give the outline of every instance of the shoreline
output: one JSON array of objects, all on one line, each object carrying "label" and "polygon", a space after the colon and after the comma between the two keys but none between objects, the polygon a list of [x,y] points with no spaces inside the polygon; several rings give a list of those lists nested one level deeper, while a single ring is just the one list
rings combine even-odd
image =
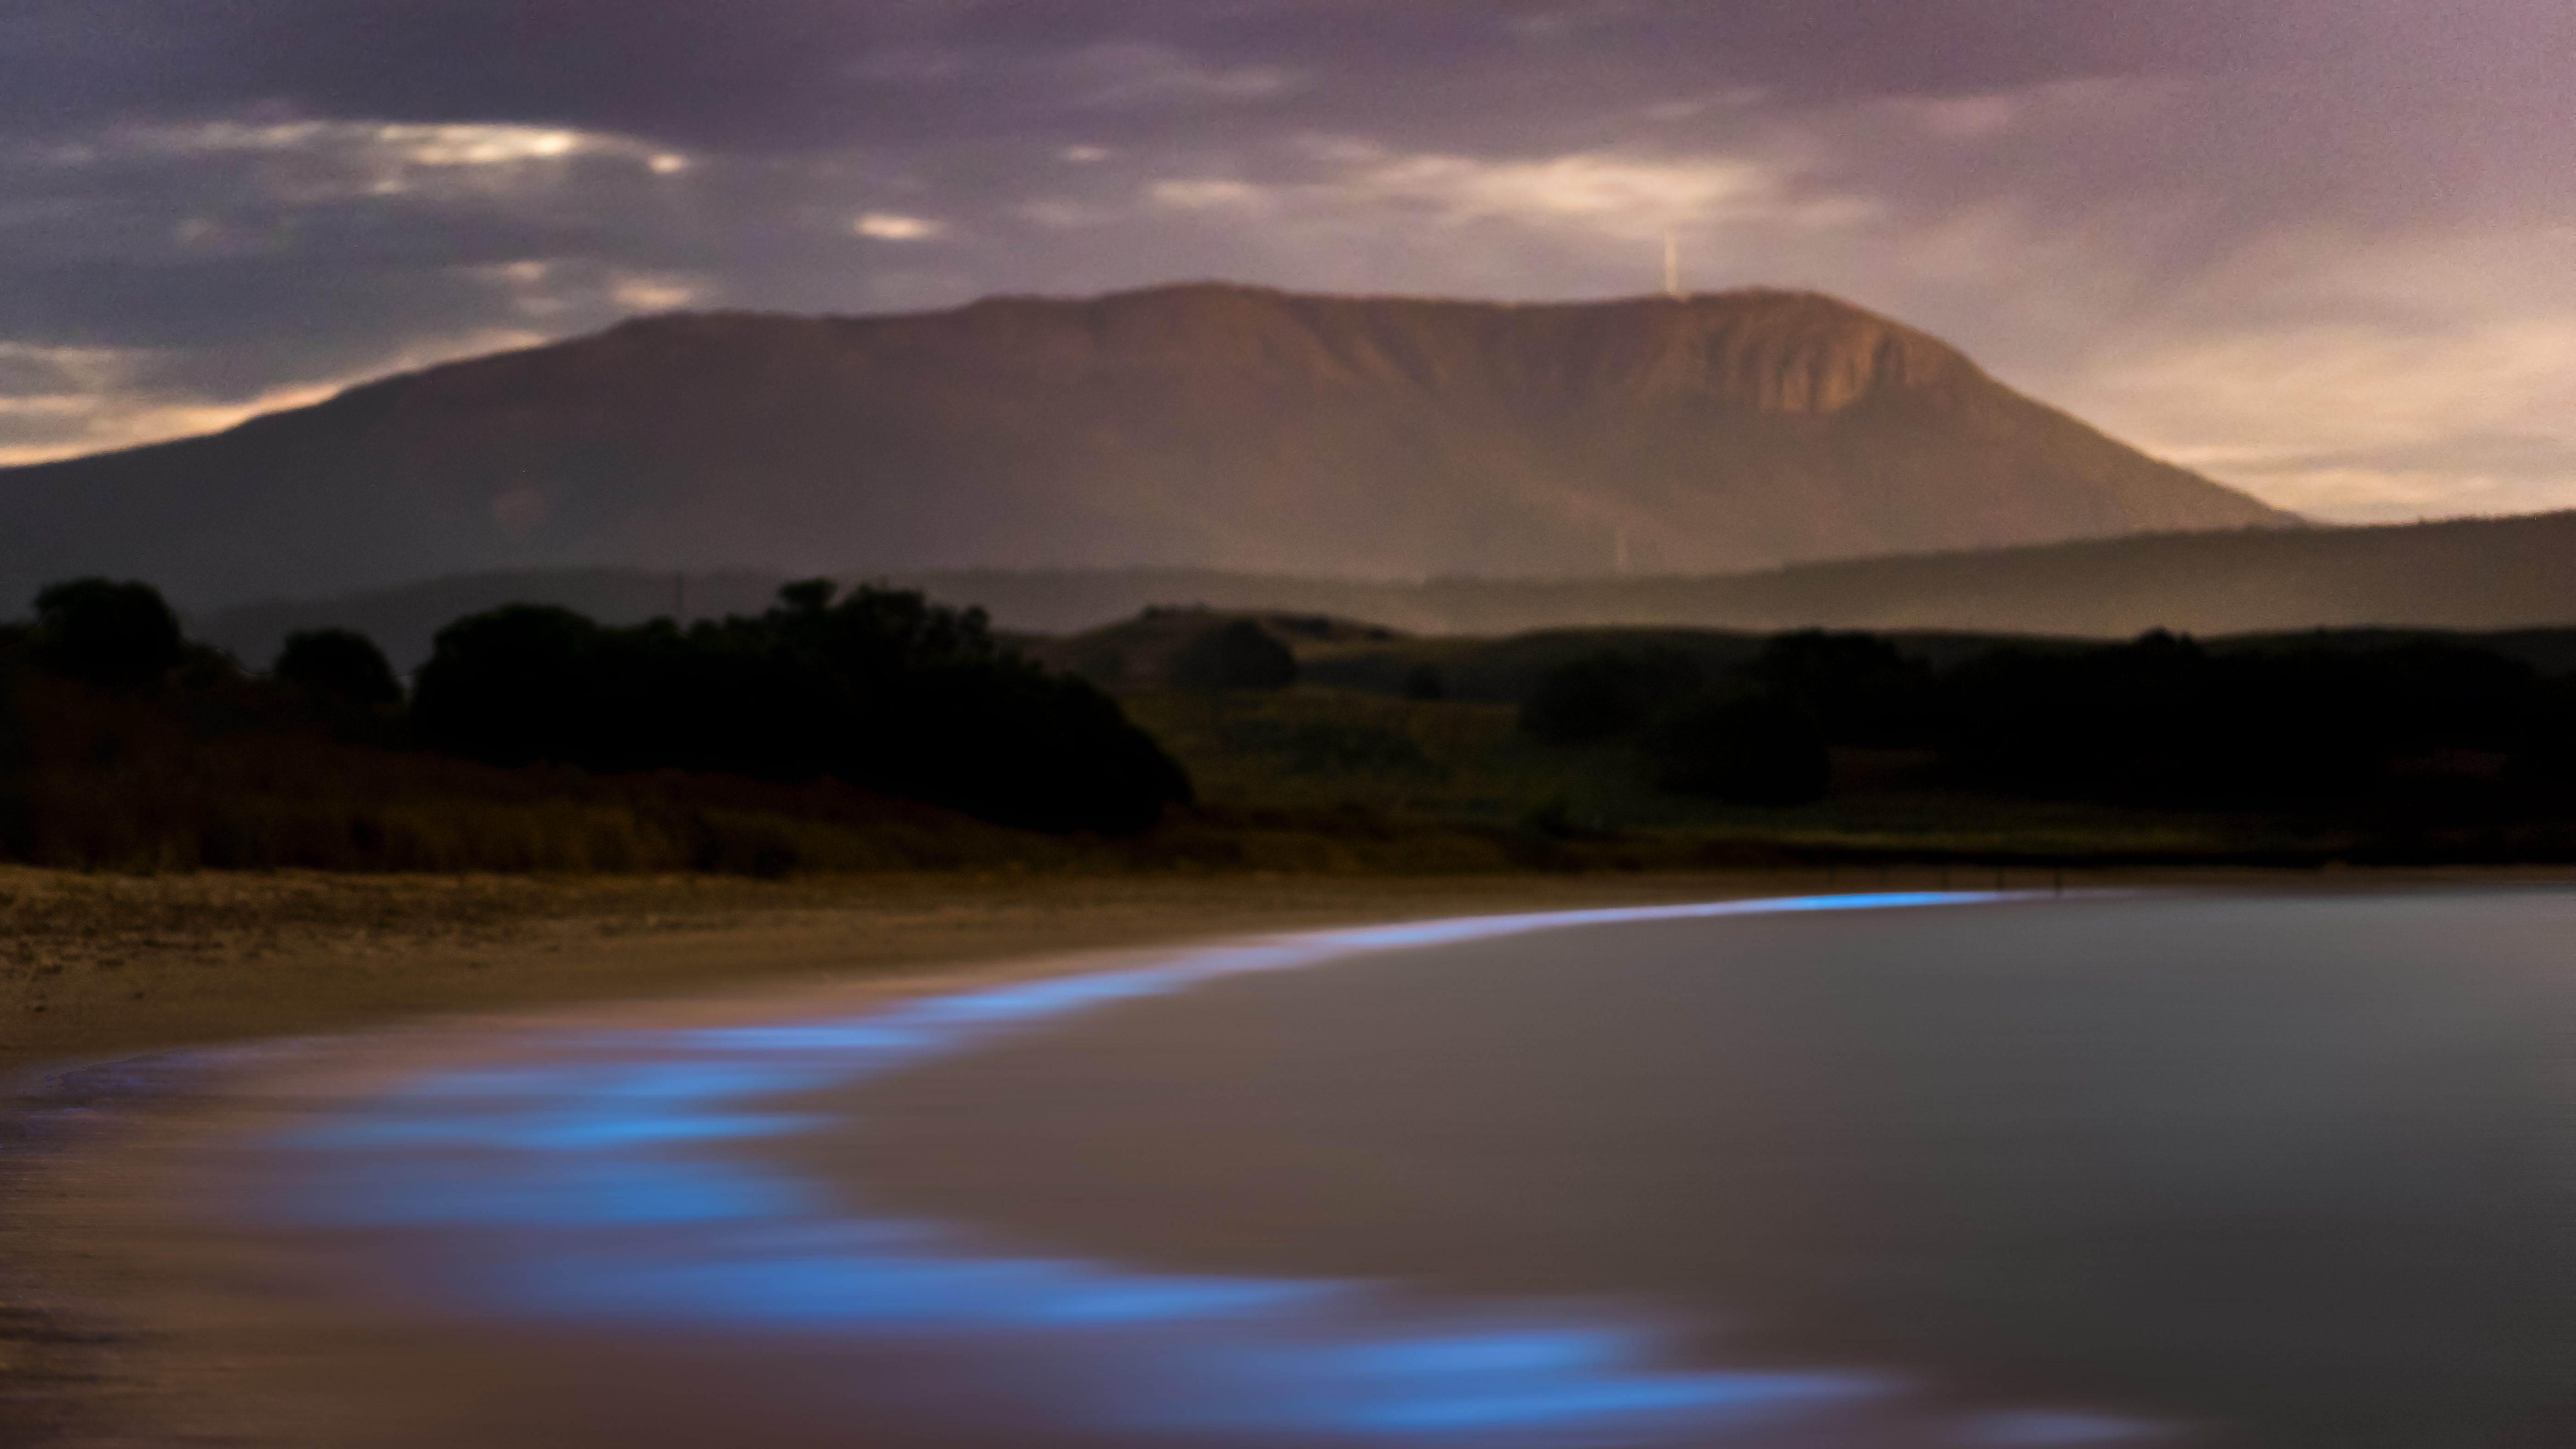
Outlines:
[{"label": "shoreline", "polygon": [[1584,905],[1815,889],[1822,872],[1723,872],[1533,876],[866,875],[760,882],[724,877],[349,876],[310,872],[121,877],[0,867],[0,1081],[175,1049],[351,1029],[433,1017],[680,994],[751,984],[918,970],[926,966],[1413,915],[1466,914],[1532,903]]},{"label": "shoreline", "polygon": [[[22,921],[40,891],[78,918],[10,941],[23,960],[31,944],[64,967],[51,975],[17,977],[0,1065],[0,1441],[22,1447],[200,1442],[333,1444],[353,1407],[297,1374],[288,1348],[252,1375],[246,1343],[280,1338],[326,1345],[322,1327],[288,1325],[205,1286],[251,1261],[211,1225],[176,1208],[168,1161],[274,1093],[372,1061],[376,1071],[563,1022],[773,1012],[801,1000],[886,1001],[963,986],[1083,971],[1196,942],[1277,932],[1445,916],[1793,893],[1802,882],[1757,875],[1432,878],[867,878],[800,882],[198,877],[111,879],[12,870],[0,874]],[[31,980],[47,1010],[25,1011]]]},{"label": "shoreline", "polygon": [[884,973],[1044,953],[1492,910],[1883,890],[2136,886],[2355,889],[2445,885],[2576,884],[2576,866],[2274,868],[2233,865],[2067,869],[1891,864],[1690,871],[1420,875],[962,872],[823,875],[772,882],[720,876],[361,875],[306,871],[122,876],[0,865],[0,1090],[17,1097],[35,1077],[173,1050],[467,1014],[686,994],[753,984]]},{"label": "shoreline", "polygon": [[[229,973],[209,969],[217,931],[175,937],[89,974],[144,993],[103,1009],[15,1035],[0,1060],[10,1091],[0,1128],[0,1439],[15,1445],[134,1445],[222,1438],[245,1443],[334,1443],[355,1407],[299,1381],[290,1346],[246,1370],[250,1342],[322,1343],[319,1326],[208,1299],[208,1282],[242,1266],[214,1263],[168,1195],[168,1152],[300,1077],[311,1091],[317,1064],[419,1059],[484,1034],[579,1020],[697,1019],[812,1000],[883,1002],[937,990],[1086,970],[1191,943],[1258,934],[1461,915],[1821,893],[1820,870],[1672,876],[933,880],[910,878],[761,885],[713,881],[692,901],[672,882],[366,882],[352,887],[359,909],[336,916],[316,903],[341,882],[271,881],[271,897],[302,901],[301,931],[273,931],[279,946]],[[2440,884],[2570,883],[2571,871],[2229,872],[2088,873],[2078,884],[2387,888]],[[430,913],[385,924],[387,903],[417,891],[471,904],[466,932]],[[1845,873],[1836,894],[1930,885],[1929,870]],[[179,898],[244,882],[103,883]],[[173,1014],[211,997],[218,1003],[187,1033],[172,1030]],[[0,886],[23,891],[26,873],[9,873]]]}]

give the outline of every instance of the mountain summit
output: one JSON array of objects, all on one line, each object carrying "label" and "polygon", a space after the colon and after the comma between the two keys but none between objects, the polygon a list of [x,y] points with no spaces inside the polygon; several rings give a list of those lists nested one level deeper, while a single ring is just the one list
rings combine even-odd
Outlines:
[{"label": "mountain summit", "polygon": [[92,571],[154,578],[195,602],[333,589],[467,569],[595,564],[812,570],[1151,565],[1348,576],[1536,576],[1711,572],[1838,557],[2295,523],[2257,500],[2146,456],[2003,386],[1940,340],[1820,294],[1763,290],[1558,305],[1331,297],[1205,283],[1078,300],[998,298],[939,313],[845,318],[686,313],[634,321],[586,338],[399,375],[211,436],[0,473],[0,597],[23,597],[39,580]]}]

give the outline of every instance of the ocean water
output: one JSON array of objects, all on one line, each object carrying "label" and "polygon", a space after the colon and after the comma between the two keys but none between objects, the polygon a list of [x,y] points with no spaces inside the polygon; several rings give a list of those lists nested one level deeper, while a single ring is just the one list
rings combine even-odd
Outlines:
[{"label": "ocean water", "polygon": [[261,1208],[380,1268],[379,1285],[526,1349],[498,1417],[553,1442],[1089,1444],[1849,1446],[2199,1444],[2287,1449],[2539,1449],[2576,1442],[2576,896],[2551,890],[1981,901],[1904,898],[1482,925],[1266,944],[1159,968],[935,999],[856,1017],[710,1030],[569,1035],[334,1109],[268,1149]]}]

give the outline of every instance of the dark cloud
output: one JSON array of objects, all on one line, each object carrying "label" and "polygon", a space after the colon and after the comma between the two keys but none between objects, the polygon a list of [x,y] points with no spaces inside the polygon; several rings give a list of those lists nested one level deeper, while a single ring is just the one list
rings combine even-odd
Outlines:
[{"label": "dark cloud", "polygon": [[[1374,110],[1437,109],[1436,92],[1461,81],[1545,82],[1550,67],[1651,73],[1661,85],[1756,83],[1818,94],[1955,93],[2082,77],[2220,69],[2296,46],[2309,32],[2290,19],[2319,0],[2255,8],[2218,0],[1870,0],[1839,4],[1763,0],[1497,5],[1478,0],[1288,0],[1225,4],[1170,0],[994,0],[990,3],[851,3],[840,0],[349,0],[25,0],[0,29],[0,93],[18,125],[84,125],[117,118],[181,116],[258,105],[396,119],[495,118],[614,129],[671,140],[760,148],[900,140],[1005,127],[1103,98],[1083,59],[1122,47],[1154,47],[1201,58],[1209,76],[1252,65],[1301,71],[1339,104],[1376,97]],[[1160,92],[1170,102],[1225,96],[1227,88],[1173,84]]]}]

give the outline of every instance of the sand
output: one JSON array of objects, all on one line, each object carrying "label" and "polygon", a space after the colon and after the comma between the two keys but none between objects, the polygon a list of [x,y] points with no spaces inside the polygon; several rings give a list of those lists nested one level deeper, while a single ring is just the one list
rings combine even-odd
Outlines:
[{"label": "sand", "polygon": [[545,1014],[859,989],[890,993],[954,986],[967,974],[1077,969],[1102,950],[1367,921],[1791,892],[1822,887],[1823,875],[1366,877],[884,876],[768,882],[715,878],[352,877],[307,873],[114,877],[0,868],[0,1280],[0,1445],[333,1442],[352,1401],[298,1377],[296,1342],[311,1348],[349,1329],[247,1321],[241,1293],[210,1293],[207,1284],[248,1270],[206,1256],[240,1249],[196,1237],[187,1204],[171,1202],[155,1161],[257,1095],[276,1087],[281,1059],[390,1058]]},{"label": "sand", "polygon": [[[245,1240],[206,1230],[160,1167],[178,1149],[283,1093],[324,1091],[352,1066],[449,1051],[478,1032],[562,1015],[748,1009],[747,1003],[941,989],[991,975],[1084,968],[1106,952],[1242,934],[1432,916],[1940,884],[1935,872],[1459,877],[888,876],[767,882],[704,878],[342,877],[309,874],[100,877],[0,868],[0,1261],[0,1443],[12,1446],[396,1442],[389,1420],[493,1367],[423,1360],[395,1329],[321,1316],[276,1286]],[[2355,886],[2421,879],[2570,878],[2561,871],[2349,877]],[[358,1362],[410,1364],[403,1384],[351,1376]],[[2041,888],[2054,880],[2031,872],[2004,884]],[[2268,880],[2234,871],[2196,880]]]}]

